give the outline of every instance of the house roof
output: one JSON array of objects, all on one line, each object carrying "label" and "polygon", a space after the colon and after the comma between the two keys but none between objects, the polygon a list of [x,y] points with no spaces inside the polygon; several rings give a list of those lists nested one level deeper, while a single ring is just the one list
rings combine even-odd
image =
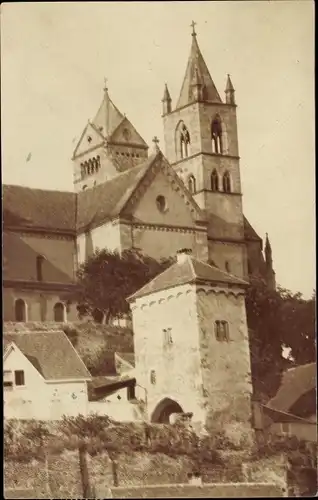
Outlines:
[{"label": "house roof", "polygon": [[209,283],[215,285],[228,285],[247,286],[248,283],[226,272],[222,271],[218,268],[200,261],[188,255],[182,262],[178,261],[160,274],[134,294],[127,300],[132,301],[137,298],[170,288],[190,283]]},{"label": "house roof", "polygon": [[177,109],[193,102],[192,91],[194,78],[197,77],[203,85],[204,93],[204,101],[221,103],[222,101],[210,74],[207,66],[200,50],[195,33],[192,33],[192,42],[185,75],[176,108]]},{"label": "house roof", "polygon": [[47,381],[74,379],[91,379],[91,375],[64,332],[56,331],[45,331],[25,333],[6,333],[3,335],[5,352],[11,343],[15,344],[32,364],[43,377]]},{"label": "house roof", "polygon": [[13,226],[33,228],[46,228],[47,230],[68,231],[74,231],[75,227],[76,209],[76,194],[71,192],[45,190],[13,185],[3,185],[3,216],[4,226]]},{"label": "house roof", "polygon": [[316,389],[317,378],[316,371],[316,363],[311,363],[309,364],[301,365],[286,371],[283,375],[281,384],[275,396],[267,403],[267,407],[284,412],[288,412],[291,407],[304,395]]}]

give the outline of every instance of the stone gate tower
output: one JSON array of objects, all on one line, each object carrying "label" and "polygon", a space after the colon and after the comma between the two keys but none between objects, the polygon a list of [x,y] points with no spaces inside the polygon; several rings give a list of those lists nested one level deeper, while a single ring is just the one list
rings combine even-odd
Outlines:
[{"label": "stone gate tower", "polygon": [[208,225],[209,249],[209,260],[222,269],[243,278],[247,276],[247,262],[244,238],[244,220],[243,216],[237,126],[235,92],[229,74],[227,78],[224,102],[221,98],[212,79],[199,47],[194,26],[192,22],[192,43],[186,71],[178,100],[174,109],[167,85],[165,87],[163,101],[163,113],[165,148],[165,153],[169,162],[182,179],[198,204],[205,212]]}]

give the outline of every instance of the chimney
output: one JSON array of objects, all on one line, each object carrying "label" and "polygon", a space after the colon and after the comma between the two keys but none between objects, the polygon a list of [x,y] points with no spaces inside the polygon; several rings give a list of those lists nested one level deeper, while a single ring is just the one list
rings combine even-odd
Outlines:
[{"label": "chimney", "polygon": [[187,248],[184,248],[177,251],[177,263],[181,264],[182,263],[186,262],[191,256],[192,254],[192,250]]}]

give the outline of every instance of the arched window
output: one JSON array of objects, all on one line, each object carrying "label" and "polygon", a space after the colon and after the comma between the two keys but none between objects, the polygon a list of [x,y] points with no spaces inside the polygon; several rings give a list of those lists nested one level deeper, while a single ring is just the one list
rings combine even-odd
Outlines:
[{"label": "arched window", "polygon": [[99,171],[100,167],[100,157],[98,154],[97,159],[97,171]]},{"label": "arched window", "polygon": [[24,300],[22,299],[17,299],[15,302],[15,320],[18,322],[26,322],[27,320],[27,306]]},{"label": "arched window", "polygon": [[188,188],[189,190],[193,195],[196,191],[196,180],[194,176],[192,175],[190,175],[188,179]]},{"label": "arched window", "polygon": [[41,255],[40,255],[36,257],[36,271],[37,281],[43,281],[43,267],[44,257]]},{"label": "arched window", "polygon": [[230,273],[230,265],[228,261],[226,261],[225,264],[225,268],[228,273]]},{"label": "arched window", "polygon": [[230,175],[228,171],[226,171],[223,176],[223,191],[227,193],[230,193],[231,191],[231,182]]},{"label": "arched window", "polygon": [[222,154],[223,152],[222,130],[222,125],[220,117],[217,115],[212,122],[211,127],[212,148],[212,152],[216,154]]},{"label": "arched window", "polygon": [[215,335],[217,340],[221,342],[228,341],[229,341],[229,326],[228,322],[224,321],[216,321],[215,324]]},{"label": "arched window", "polygon": [[60,302],[59,302],[54,305],[54,321],[57,322],[65,322],[66,320],[66,313],[64,304]]},{"label": "arched window", "polygon": [[219,177],[217,172],[216,169],[214,169],[211,175],[211,190],[215,192],[219,191]]},{"label": "arched window", "polygon": [[185,124],[181,121],[178,126],[176,132],[176,137],[177,155],[178,159],[182,159],[188,157],[190,153],[190,135],[188,130]]},{"label": "arched window", "polygon": [[94,173],[94,163],[92,159],[91,158],[88,162],[88,173],[90,174]]},{"label": "arched window", "polygon": [[188,130],[184,123],[181,129],[180,139],[181,143],[181,152],[182,158],[185,158],[189,156],[189,155],[190,135]]}]

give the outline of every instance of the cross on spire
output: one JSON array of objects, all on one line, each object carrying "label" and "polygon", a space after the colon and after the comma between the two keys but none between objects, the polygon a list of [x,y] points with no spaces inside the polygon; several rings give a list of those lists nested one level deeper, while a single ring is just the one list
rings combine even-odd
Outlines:
[{"label": "cross on spire", "polygon": [[153,144],[154,142],[155,150],[158,151],[159,151],[159,142],[160,142],[158,138],[156,137],[158,136],[154,136],[152,140]]},{"label": "cross on spire", "polygon": [[107,82],[108,80],[105,76],[104,78],[104,91],[107,91],[108,90],[107,86]]},{"label": "cross on spire", "polygon": [[192,22],[190,26],[191,28],[192,26],[192,36],[196,36],[196,34],[195,27],[197,23],[193,21]]}]

